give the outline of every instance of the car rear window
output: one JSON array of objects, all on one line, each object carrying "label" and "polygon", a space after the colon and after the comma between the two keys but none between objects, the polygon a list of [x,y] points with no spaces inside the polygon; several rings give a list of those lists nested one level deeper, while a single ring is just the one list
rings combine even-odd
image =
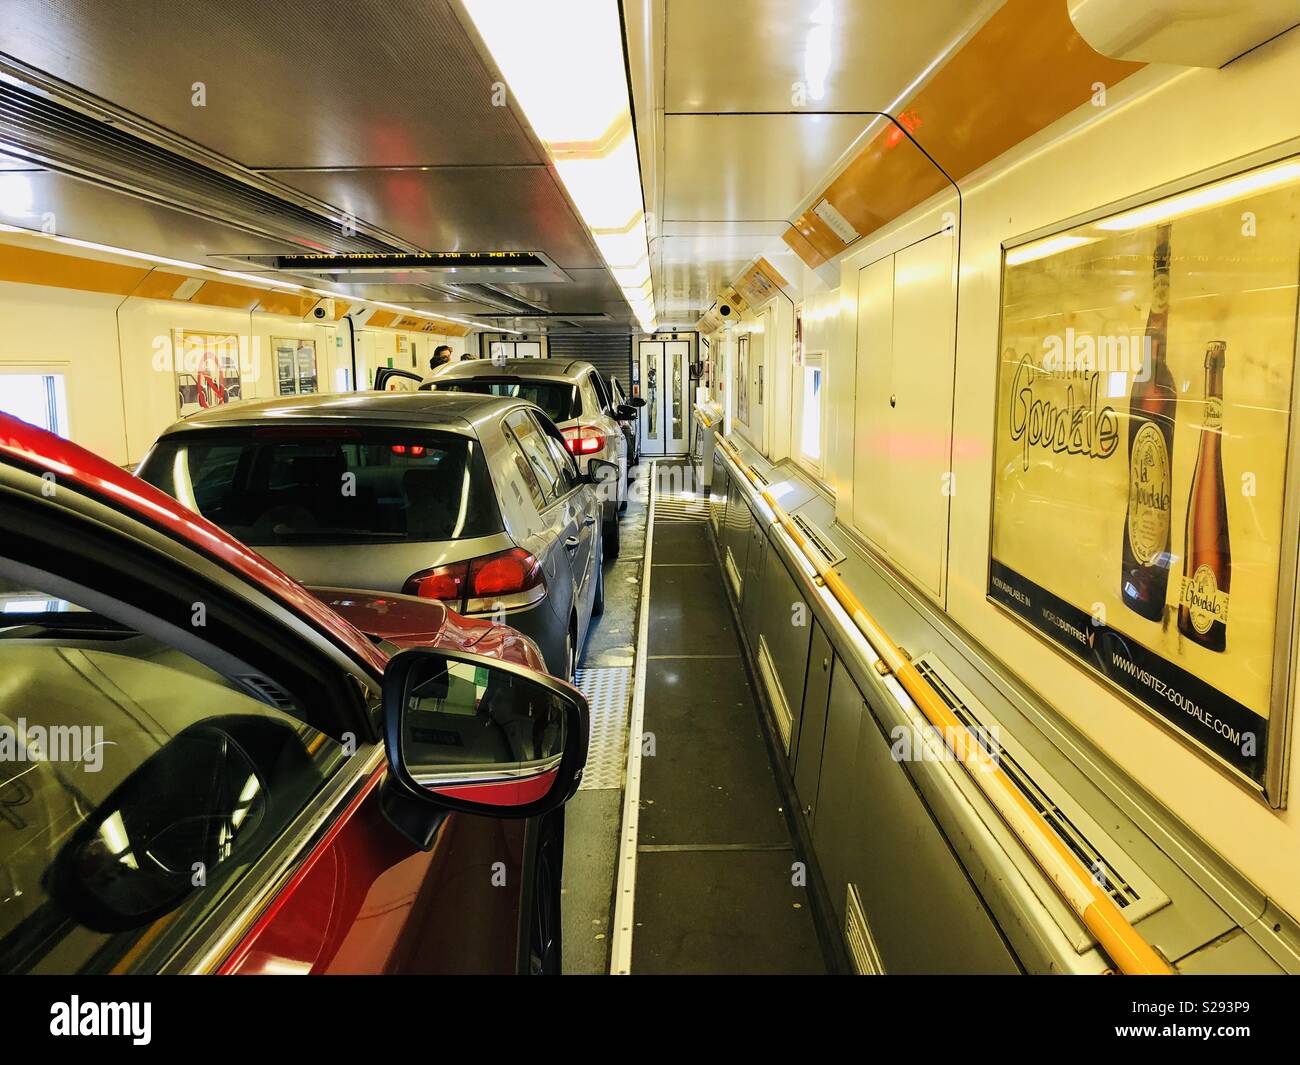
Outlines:
[{"label": "car rear window", "polygon": [[456,434],[379,428],[310,428],[293,426],[187,433],[159,441],[137,474],[253,547],[453,540],[500,533],[502,523],[480,442]]},{"label": "car rear window", "polygon": [[520,399],[534,403],[544,411],[551,420],[558,423],[579,417],[583,412],[578,386],[562,381],[521,380],[517,378],[499,378],[475,377],[471,379],[436,381],[432,390],[460,392]]}]

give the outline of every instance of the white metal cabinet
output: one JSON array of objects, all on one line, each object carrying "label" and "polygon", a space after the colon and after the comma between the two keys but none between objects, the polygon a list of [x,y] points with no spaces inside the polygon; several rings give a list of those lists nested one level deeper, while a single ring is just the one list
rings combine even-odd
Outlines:
[{"label": "white metal cabinet", "polygon": [[876,548],[926,592],[941,602],[944,598],[949,506],[952,489],[951,468],[955,303],[952,235],[946,232],[933,235],[859,271],[855,424],[854,523]]}]

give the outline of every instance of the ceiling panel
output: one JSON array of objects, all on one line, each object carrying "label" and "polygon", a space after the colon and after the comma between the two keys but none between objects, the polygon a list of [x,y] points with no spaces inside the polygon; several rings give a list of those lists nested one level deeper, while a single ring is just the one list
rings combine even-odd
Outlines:
[{"label": "ceiling panel", "polygon": [[0,172],[0,222],[39,231],[46,227],[55,234],[160,256],[226,268],[249,269],[243,256],[301,252],[300,247],[247,234],[237,229],[54,172],[38,170]]},{"label": "ceiling panel", "polygon": [[[537,153],[509,107],[493,107],[492,79],[446,0],[392,0],[362,5],[346,0],[224,0],[220,3],[185,3],[174,0],[49,0],[20,3],[6,0],[0,26],[0,50],[251,167],[537,162]],[[194,106],[194,84],[204,86],[204,106]]]},{"label": "ceiling panel", "polygon": [[509,293],[522,300],[557,311],[566,312],[610,311],[625,319],[631,313],[616,284],[604,269],[570,270],[571,283],[557,284],[526,284],[497,286],[501,291]]},{"label": "ceiling panel", "polygon": [[[798,106],[813,110],[881,110],[889,106],[940,53],[994,11],[1003,0],[747,0],[742,9],[729,0],[667,0],[665,108],[667,112],[786,111]],[[820,100],[809,92],[799,104],[794,96],[796,82],[811,90],[823,85]],[[718,41],[735,61],[719,61]]]},{"label": "ceiling panel", "polygon": [[691,115],[669,116],[665,121],[665,220],[773,220],[786,218],[862,132],[870,120],[855,116],[789,115]]},{"label": "ceiling panel", "polygon": [[539,165],[503,168],[461,167],[276,171],[275,178],[383,228],[426,250],[437,251],[480,251],[501,250],[542,251],[564,270],[601,267],[601,261],[584,226],[577,218],[548,167]]}]

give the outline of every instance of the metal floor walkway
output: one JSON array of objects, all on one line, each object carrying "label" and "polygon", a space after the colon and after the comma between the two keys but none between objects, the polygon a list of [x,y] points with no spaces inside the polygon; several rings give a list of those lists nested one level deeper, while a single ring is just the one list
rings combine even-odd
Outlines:
[{"label": "metal floor walkway", "polygon": [[[821,973],[827,970],[774,777],[760,715],[707,529],[705,504],[690,490],[694,468],[658,463],[650,542],[648,629],[631,971],[635,973]],[[672,480],[685,476],[686,491],[663,490]]]}]

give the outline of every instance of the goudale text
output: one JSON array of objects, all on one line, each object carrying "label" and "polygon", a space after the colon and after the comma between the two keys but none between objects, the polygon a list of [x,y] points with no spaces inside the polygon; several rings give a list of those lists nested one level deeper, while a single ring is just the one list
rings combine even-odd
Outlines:
[{"label": "goudale text", "polygon": [[1115,452],[1119,439],[1118,417],[1112,407],[1099,403],[1099,374],[1091,374],[1086,380],[1086,401],[1076,401],[1076,387],[1074,383],[1066,385],[1064,405],[1035,397],[1034,386],[1039,373],[1026,355],[1018,364],[1011,390],[1010,428],[1012,441],[1023,441],[1023,469],[1029,469],[1029,450],[1031,446],[1040,446],[1054,452],[1104,459]]}]

